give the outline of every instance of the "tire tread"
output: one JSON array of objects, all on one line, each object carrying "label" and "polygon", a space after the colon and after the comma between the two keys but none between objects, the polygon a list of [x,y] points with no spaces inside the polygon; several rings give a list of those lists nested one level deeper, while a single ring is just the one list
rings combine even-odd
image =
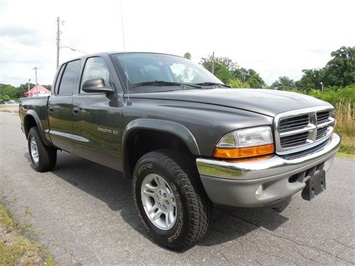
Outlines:
[{"label": "tire tread", "polygon": [[[193,245],[201,239],[207,233],[211,218],[211,204],[209,198],[205,192],[196,167],[194,163],[194,157],[190,155],[179,153],[173,150],[163,149],[164,150],[159,150],[148,153],[141,158],[137,164],[146,158],[156,158],[173,171],[175,180],[182,192],[188,202],[187,207],[188,205],[190,217],[188,217],[189,223],[188,231],[185,238],[180,241],[170,243],[170,245],[164,245],[171,249],[178,250],[183,250]],[[133,181],[135,191],[135,180],[134,183]]]},{"label": "tire tread", "polygon": [[28,137],[28,144],[29,152],[31,152],[30,147],[31,137],[35,138],[37,145],[39,156],[39,160],[38,164],[33,163],[32,158],[31,159],[31,167],[35,170],[39,172],[46,172],[54,169],[55,165],[56,165],[57,155],[57,151],[55,148],[47,146],[44,144],[41,138],[37,127],[32,127],[29,132]]}]

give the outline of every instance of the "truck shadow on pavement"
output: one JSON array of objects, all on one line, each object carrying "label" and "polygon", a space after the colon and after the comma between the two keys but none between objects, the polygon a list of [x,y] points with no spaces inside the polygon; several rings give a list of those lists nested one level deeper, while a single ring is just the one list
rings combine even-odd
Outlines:
[{"label": "truck shadow on pavement", "polygon": [[257,229],[274,231],[287,221],[289,220],[280,213],[289,205],[291,198],[285,200],[276,204],[265,207],[255,208],[241,208],[224,206],[214,205],[212,213],[212,220],[208,231],[204,239],[198,245],[211,246],[227,242],[231,240],[235,240]]},{"label": "truck shadow on pavement", "polygon": [[[58,160],[56,168],[52,172],[56,176],[105,203],[114,211],[119,211],[121,216],[133,229],[153,242],[149,236],[140,220],[133,202],[132,189],[132,182],[123,177],[119,172],[114,170],[63,152],[58,152]],[[238,208],[222,206],[214,206],[213,208],[211,224],[206,235],[197,245],[204,246],[213,246],[233,240],[237,239],[255,230],[262,228],[273,231],[284,223],[289,219],[282,215],[282,211],[289,205],[291,198],[274,205],[260,208]],[[24,156],[30,161],[28,153]]]}]

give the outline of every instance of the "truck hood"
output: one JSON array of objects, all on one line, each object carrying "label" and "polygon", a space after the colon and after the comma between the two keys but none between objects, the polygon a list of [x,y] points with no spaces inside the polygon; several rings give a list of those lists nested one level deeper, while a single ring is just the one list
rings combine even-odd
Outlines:
[{"label": "truck hood", "polygon": [[207,89],[203,90],[188,90],[180,91],[160,92],[148,93],[130,94],[131,98],[164,100],[168,101],[170,100],[177,101],[192,102],[222,106],[254,112],[273,117],[278,114],[281,113],[294,110],[322,106],[332,106],[329,104],[310,96],[296,93],[263,89]]}]

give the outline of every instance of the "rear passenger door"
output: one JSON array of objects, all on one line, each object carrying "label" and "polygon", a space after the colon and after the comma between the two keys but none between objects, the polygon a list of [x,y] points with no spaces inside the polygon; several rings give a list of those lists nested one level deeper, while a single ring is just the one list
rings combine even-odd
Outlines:
[{"label": "rear passenger door", "polygon": [[53,144],[59,148],[69,152],[73,152],[73,125],[72,121],[73,117],[73,94],[78,85],[81,60],[76,60],[65,63],[61,66],[55,83],[54,94],[49,99],[48,105],[49,125],[49,135]]}]

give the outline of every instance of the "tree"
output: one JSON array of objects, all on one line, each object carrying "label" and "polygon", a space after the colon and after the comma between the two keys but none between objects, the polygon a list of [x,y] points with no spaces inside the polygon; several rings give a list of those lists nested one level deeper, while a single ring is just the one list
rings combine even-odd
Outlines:
[{"label": "tree", "polygon": [[355,83],[355,47],[346,47],[344,46],[339,49],[331,53],[332,58],[327,64],[324,69],[324,83],[328,86],[333,86],[344,87]]},{"label": "tree", "polygon": [[265,86],[266,84],[264,81],[255,70],[252,69],[238,68],[233,71],[232,76],[235,79],[237,79],[243,82],[244,83],[248,83],[250,88],[261,88]]},{"label": "tree", "polygon": [[11,85],[7,84],[0,84],[0,95],[6,96],[6,95],[10,97],[10,99],[15,99],[17,94],[17,88]]},{"label": "tree", "polygon": [[191,53],[190,52],[186,52],[184,55],[184,58],[191,60]]},{"label": "tree", "polygon": [[52,85],[43,85],[43,87],[51,91],[52,89]]},{"label": "tree", "polygon": [[238,79],[233,78],[230,80],[228,85],[232,87],[233,88],[250,88],[250,87],[249,83],[245,82],[242,81]]},{"label": "tree", "polygon": [[212,66],[214,63],[214,69],[216,73],[219,68],[224,68],[228,70],[229,71],[233,71],[237,68],[237,64],[233,62],[230,58],[226,57],[214,57],[214,55],[210,55],[210,56],[206,58],[202,58],[200,62],[205,68],[211,72],[212,72]]},{"label": "tree", "polygon": [[6,95],[3,95],[2,98],[2,100],[6,101],[10,101],[11,100],[10,96]]},{"label": "tree", "polygon": [[32,89],[31,88],[36,85],[32,83],[29,84],[27,83],[25,84],[21,84],[17,89],[17,93],[16,98],[19,98],[24,97],[24,93],[28,91],[28,88]]},{"label": "tree", "polygon": [[210,56],[206,58],[202,58],[200,62],[204,67],[212,73],[212,69],[214,69],[214,75],[218,78],[223,82],[227,84],[228,84],[230,80],[232,77],[232,73],[236,68],[237,65],[229,58],[227,57],[215,57],[211,54]]},{"label": "tree", "polygon": [[296,87],[300,89],[317,89],[321,91],[324,78],[324,69],[305,69],[301,71],[304,73],[301,79],[297,82],[296,83]]},{"label": "tree", "polygon": [[240,84],[236,86],[238,86],[257,88],[263,88],[266,84],[256,71],[252,69],[239,68],[237,64],[227,57],[215,57],[211,55],[207,58],[202,58],[200,64],[202,64],[205,68],[211,72],[214,67],[214,75],[220,79],[223,83],[231,85],[231,87],[236,87],[232,84]]},{"label": "tree", "polygon": [[302,71],[304,74],[300,81],[296,82],[296,87],[304,89],[317,89],[319,90],[326,86],[327,87],[345,87],[350,85],[355,84],[355,47],[346,47],[344,46],[339,49],[331,53],[332,59],[328,62],[324,68],[320,69],[306,69]]},{"label": "tree", "polygon": [[233,78],[235,78],[240,80],[244,82],[249,78],[249,73],[247,69],[243,68],[236,68],[233,72]]},{"label": "tree", "polygon": [[295,88],[295,82],[291,79],[285,76],[281,76],[277,81],[273,82],[270,88],[275,89],[286,90],[290,90],[294,88]]},{"label": "tree", "polygon": [[267,84],[264,81],[255,70],[251,69],[248,69],[249,77],[249,78],[245,81],[249,83],[251,88],[262,88]]}]

